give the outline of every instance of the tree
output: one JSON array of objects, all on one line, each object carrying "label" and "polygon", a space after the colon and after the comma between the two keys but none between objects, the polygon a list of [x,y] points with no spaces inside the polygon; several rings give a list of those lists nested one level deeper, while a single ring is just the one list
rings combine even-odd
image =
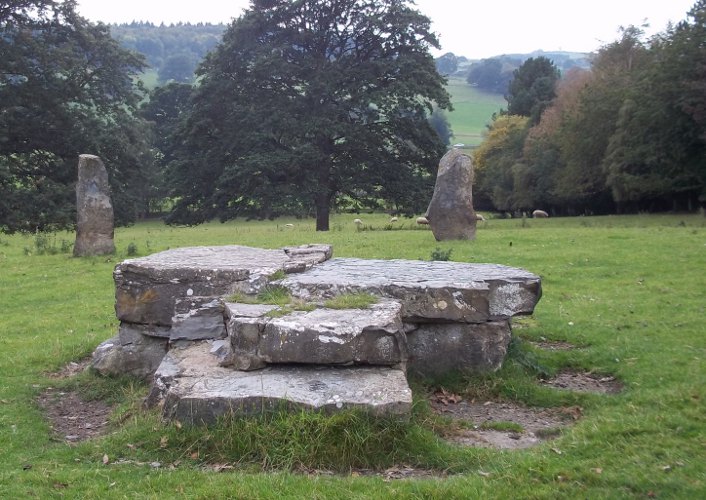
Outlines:
[{"label": "tree", "polygon": [[30,231],[72,227],[75,221],[75,172],[79,153],[92,153],[101,156],[109,169],[117,222],[133,221],[141,203],[144,183],[141,178],[141,167],[151,161],[144,130],[132,114],[140,96],[135,90],[131,77],[143,67],[142,58],[120,48],[104,25],[92,25],[75,13],[76,1],[68,0],[63,2],[26,0],[0,3],[0,96],[0,232]]},{"label": "tree", "polygon": [[491,125],[485,138],[481,145],[474,151],[475,179],[474,183],[476,187],[474,203],[480,207],[485,202],[491,202],[495,210],[508,211],[518,208],[526,208],[517,205],[514,195],[515,172],[519,167],[522,157],[523,146],[528,132],[528,117],[513,115],[503,115],[496,118]]},{"label": "tree", "polygon": [[433,183],[433,172],[445,148],[426,119],[436,105],[442,109],[451,107],[443,78],[437,73],[429,48],[439,46],[428,19],[409,6],[406,0],[342,0],[334,2],[322,0],[253,0],[249,9],[227,29],[221,44],[209,55],[199,70],[200,80],[189,119],[180,134],[180,157],[171,164],[170,174],[177,203],[168,221],[196,223],[218,216],[223,220],[242,215],[272,216],[294,207],[314,207],[317,230],[328,230],[330,208],[339,194],[356,199],[382,199],[406,208],[419,205]]},{"label": "tree", "polygon": [[467,81],[470,85],[489,92],[503,94],[507,92],[509,84],[512,78],[512,71],[504,69],[504,65],[502,60],[498,58],[491,58],[489,59],[484,59],[479,62],[472,64],[467,77]]},{"label": "tree", "polygon": [[532,125],[538,123],[542,113],[555,97],[555,87],[560,75],[558,70],[552,61],[545,57],[528,58],[518,69],[513,72],[513,77],[510,83],[506,97],[508,104],[507,114],[529,117]]}]

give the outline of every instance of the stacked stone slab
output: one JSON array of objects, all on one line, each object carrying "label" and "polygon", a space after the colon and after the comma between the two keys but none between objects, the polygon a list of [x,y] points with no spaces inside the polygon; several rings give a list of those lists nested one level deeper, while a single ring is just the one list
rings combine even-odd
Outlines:
[{"label": "stacked stone slab", "polygon": [[[162,406],[164,416],[184,422],[210,423],[227,414],[248,414],[274,408],[305,408],[329,411],[345,408],[364,408],[376,414],[410,412],[412,399],[406,376],[407,371],[431,377],[457,370],[484,372],[500,368],[510,340],[510,317],[531,313],[541,294],[540,278],[526,271],[497,265],[393,260],[331,259],[331,247],[318,245],[265,251],[246,247],[201,247],[172,250],[118,264],[114,274],[116,286],[116,312],[121,324],[118,336],[101,344],[94,354],[94,368],[105,374],[127,373],[153,378],[148,404]],[[293,307],[229,301],[233,294],[255,294],[267,285],[285,287],[297,301]],[[367,309],[326,309],[325,301],[340,294],[366,292],[380,299]]]}]

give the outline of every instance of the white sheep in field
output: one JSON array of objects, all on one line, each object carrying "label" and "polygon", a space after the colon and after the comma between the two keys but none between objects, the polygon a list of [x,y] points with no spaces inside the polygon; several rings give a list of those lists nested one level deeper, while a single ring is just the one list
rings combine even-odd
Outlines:
[{"label": "white sheep in field", "polygon": [[425,217],[419,217],[416,219],[416,223],[419,225],[428,225],[429,223],[428,219]]},{"label": "white sheep in field", "polygon": [[534,210],[532,213],[532,217],[535,218],[547,218],[550,216],[549,215],[546,211],[540,210]]},{"label": "white sheep in field", "polygon": [[398,221],[398,218],[396,217],[391,217],[389,222],[392,223],[394,223]]},{"label": "white sheep in field", "polygon": [[484,221],[486,220],[482,214],[478,213],[475,214],[476,221]]},{"label": "white sheep in field", "polygon": [[293,228],[294,226],[295,225],[291,223],[287,223],[286,225],[285,223],[285,227],[289,228]]},{"label": "white sheep in field", "polygon": [[358,226],[362,225],[363,223],[361,219],[357,218],[355,219],[354,219],[353,223],[357,225]]}]

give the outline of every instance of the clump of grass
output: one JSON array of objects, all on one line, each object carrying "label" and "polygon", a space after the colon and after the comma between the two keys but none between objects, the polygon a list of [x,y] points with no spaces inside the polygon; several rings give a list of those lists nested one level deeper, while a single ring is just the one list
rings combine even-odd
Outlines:
[{"label": "clump of grass", "polygon": [[431,251],[431,256],[430,260],[435,261],[447,261],[451,260],[451,256],[453,249],[444,250],[438,247]]},{"label": "clump of grass", "polygon": [[28,247],[24,247],[24,254],[28,256],[33,254],[40,255],[55,255],[61,253],[70,253],[73,247],[73,242],[63,239],[62,238],[58,244],[57,242],[56,235],[50,235],[46,233],[37,232],[34,238],[34,251]]},{"label": "clump of grass", "polygon": [[340,295],[326,301],[325,300],[324,307],[331,309],[366,309],[378,302],[379,298],[366,292],[356,292],[354,293],[349,293]]},{"label": "clump of grass", "polygon": [[520,433],[524,431],[523,427],[519,424],[514,422],[504,421],[491,421],[487,422],[483,422],[479,427],[480,429],[485,430],[493,430],[503,432],[515,432]]},{"label": "clump of grass", "polygon": [[266,285],[257,296],[258,302],[262,304],[270,304],[282,306],[288,305],[291,301],[291,296],[289,292],[285,287],[274,285]]},{"label": "clump of grass", "polygon": [[287,275],[284,270],[281,269],[276,271],[273,274],[268,277],[270,281],[275,281],[280,280],[286,278]]},{"label": "clump of grass", "polygon": [[138,255],[139,252],[137,244],[134,242],[130,242],[132,243],[129,243],[126,250],[127,256],[132,257]]}]

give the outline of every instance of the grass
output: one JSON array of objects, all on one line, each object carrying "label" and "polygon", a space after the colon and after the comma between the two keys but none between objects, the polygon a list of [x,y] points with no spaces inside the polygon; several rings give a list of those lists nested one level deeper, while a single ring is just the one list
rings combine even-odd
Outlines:
[{"label": "grass", "polygon": [[[161,423],[156,414],[140,408],[147,387],[132,380],[106,380],[87,374],[65,384],[90,396],[119,402],[109,436],[72,446],[54,438],[34,399],[44,389],[61,383],[47,375],[73,360],[80,360],[116,331],[112,269],[128,254],[130,243],[141,255],[178,246],[236,244],[271,248],[308,243],[331,243],[338,257],[427,259],[438,245],[428,230],[357,231],[350,216],[339,215],[331,222],[341,230],[316,234],[312,220],[283,219],[273,222],[238,221],[179,229],[151,221],[116,230],[116,256],[78,259],[67,253],[24,254],[25,247],[34,249],[34,236],[0,235],[0,351],[0,496],[7,498],[269,498],[276,496],[287,498],[558,498],[701,498],[706,492],[705,449],[706,421],[706,344],[703,322],[706,306],[706,218],[689,215],[587,217],[534,220],[522,227],[521,221],[491,219],[479,227],[475,242],[444,242],[457,262],[489,262],[525,268],[542,276],[544,295],[532,317],[517,321],[510,358],[496,375],[449,378],[445,387],[466,397],[503,397],[530,405],[581,406],[584,417],[549,442],[528,450],[510,452],[454,447],[440,439],[445,423],[431,414],[423,396],[430,386],[414,381],[415,409],[409,420],[375,419],[351,412],[335,416],[276,413],[253,419],[233,419],[212,430]],[[580,394],[553,390],[536,382],[542,372],[550,374],[569,368],[613,375],[626,386],[619,395]],[[351,475],[310,475],[301,472],[319,469],[345,472],[352,468],[384,468],[404,464],[452,474],[445,478],[385,482],[382,478]],[[525,341],[543,339],[570,342],[583,348],[570,351],[540,351]],[[386,215],[368,214],[365,223],[382,228],[389,221]],[[58,233],[48,241],[74,241],[74,234]]]},{"label": "grass", "polygon": [[461,143],[471,147],[477,146],[482,142],[483,134],[491,120],[492,115],[501,109],[507,107],[507,103],[502,95],[485,92],[470,86],[463,78],[451,77],[447,86],[447,90],[451,96],[451,100],[455,110],[447,114],[453,133],[452,144]]},{"label": "grass", "polygon": [[368,293],[362,292],[356,293],[348,293],[340,295],[326,301],[325,300],[324,307],[331,309],[366,309],[378,302],[378,298]]}]

